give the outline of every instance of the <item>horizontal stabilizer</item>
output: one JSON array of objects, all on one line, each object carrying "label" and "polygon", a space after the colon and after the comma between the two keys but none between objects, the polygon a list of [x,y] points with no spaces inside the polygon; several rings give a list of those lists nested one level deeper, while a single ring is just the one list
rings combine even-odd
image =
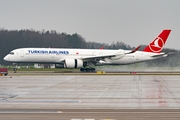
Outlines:
[{"label": "horizontal stabilizer", "polygon": [[165,54],[161,54],[150,56],[153,57],[166,57],[168,54],[163,53]]},{"label": "horizontal stabilizer", "polygon": [[169,53],[165,53],[156,55],[150,56],[153,57],[165,57],[171,54],[175,54],[177,52],[171,52]]}]

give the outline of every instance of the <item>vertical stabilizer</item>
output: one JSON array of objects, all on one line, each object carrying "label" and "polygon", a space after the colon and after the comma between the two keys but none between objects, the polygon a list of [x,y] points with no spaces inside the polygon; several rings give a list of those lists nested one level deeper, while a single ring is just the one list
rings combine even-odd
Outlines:
[{"label": "vertical stabilizer", "polygon": [[172,30],[163,30],[149,45],[145,47],[146,48],[142,51],[147,52],[160,53],[162,50],[164,46],[169,35],[171,31]]}]

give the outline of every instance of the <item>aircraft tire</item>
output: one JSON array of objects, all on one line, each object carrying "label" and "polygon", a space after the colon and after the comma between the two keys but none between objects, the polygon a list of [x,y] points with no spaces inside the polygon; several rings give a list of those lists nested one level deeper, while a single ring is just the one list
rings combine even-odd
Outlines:
[{"label": "aircraft tire", "polygon": [[94,72],[95,70],[95,68],[80,68],[80,71],[83,72]]},{"label": "aircraft tire", "polygon": [[86,72],[90,72],[90,68],[86,68]]},{"label": "aircraft tire", "polygon": [[85,72],[86,71],[85,68],[80,68],[81,73],[82,72]]},{"label": "aircraft tire", "polygon": [[95,70],[95,68],[89,68],[91,72],[94,72]]}]

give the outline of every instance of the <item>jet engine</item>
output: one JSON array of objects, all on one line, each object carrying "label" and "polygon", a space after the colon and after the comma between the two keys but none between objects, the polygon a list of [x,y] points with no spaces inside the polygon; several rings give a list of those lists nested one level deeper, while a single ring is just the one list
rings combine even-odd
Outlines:
[{"label": "jet engine", "polygon": [[79,59],[65,59],[64,66],[64,68],[79,68],[83,67],[83,61]]}]

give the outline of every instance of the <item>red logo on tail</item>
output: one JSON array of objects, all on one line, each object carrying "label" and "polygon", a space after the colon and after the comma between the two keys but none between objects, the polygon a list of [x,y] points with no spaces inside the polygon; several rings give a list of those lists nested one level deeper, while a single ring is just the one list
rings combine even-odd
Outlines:
[{"label": "red logo on tail", "polygon": [[153,42],[149,44],[149,48],[154,52],[160,52],[162,49],[164,45],[164,42],[162,38],[158,37],[153,41]]}]

